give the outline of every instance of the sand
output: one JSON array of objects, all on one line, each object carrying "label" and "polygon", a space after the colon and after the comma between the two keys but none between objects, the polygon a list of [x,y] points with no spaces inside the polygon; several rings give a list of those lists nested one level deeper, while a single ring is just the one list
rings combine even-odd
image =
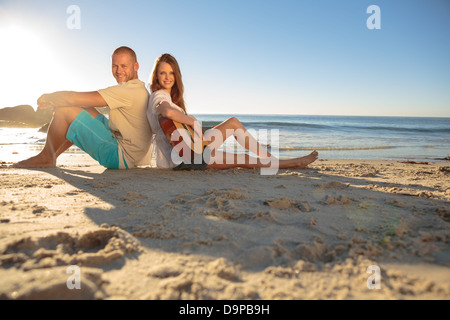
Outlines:
[{"label": "sand", "polygon": [[84,155],[63,154],[56,169],[32,170],[0,168],[0,299],[107,299],[272,300],[325,299],[372,300],[427,299],[446,300],[450,298],[450,163],[445,161],[422,164],[393,161],[334,160],[320,159],[305,170],[280,170],[276,176],[262,176],[258,170],[241,170],[180,172],[144,168],[128,171],[106,170]]}]

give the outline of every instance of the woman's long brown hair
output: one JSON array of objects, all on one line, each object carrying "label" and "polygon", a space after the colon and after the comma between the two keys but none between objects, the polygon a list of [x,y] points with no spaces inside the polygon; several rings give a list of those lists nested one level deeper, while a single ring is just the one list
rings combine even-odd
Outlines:
[{"label": "woman's long brown hair", "polygon": [[162,88],[158,81],[157,75],[160,63],[164,62],[168,63],[172,68],[174,72],[175,77],[175,81],[174,85],[171,90],[171,94],[172,102],[181,108],[187,113],[185,104],[184,99],[184,86],[182,81],[182,77],[179,65],[176,59],[172,55],[165,53],[158,57],[155,63],[154,68],[152,74],[150,86],[151,92],[156,92]]}]

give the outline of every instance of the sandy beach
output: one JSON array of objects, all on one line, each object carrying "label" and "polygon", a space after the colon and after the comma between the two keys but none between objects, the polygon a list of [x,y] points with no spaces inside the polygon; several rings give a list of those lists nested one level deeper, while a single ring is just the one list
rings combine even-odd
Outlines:
[{"label": "sandy beach", "polygon": [[[56,169],[31,170],[0,168],[0,299],[144,299],[237,300],[358,299],[381,300],[450,299],[450,163],[445,161],[425,163],[402,163],[398,161],[336,160],[320,159],[304,170],[280,170],[276,176],[262,176],[258,170],[243,170],[179,172],[146,168],[127,171],[106,170],[84,154],[62,154]],[[78,279],[82,289],[69,288]]]}]

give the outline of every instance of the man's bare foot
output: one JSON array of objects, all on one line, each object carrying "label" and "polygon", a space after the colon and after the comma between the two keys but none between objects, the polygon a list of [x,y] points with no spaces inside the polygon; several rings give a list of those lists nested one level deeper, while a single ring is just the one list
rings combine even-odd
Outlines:
[{"label": "man's bare foot", "polygon": [[318,159],[318,153],[315,149],[314,151],[309,154],[309,155],[296,159],[297,160],[297,164],[296,168],[298,169],[302,169],[306,167],[310,164],[314,162]]},{"label": "man's bare foot", "polygon": [[56,167],[56,160],[50,159],[48,159],[40,155],[38,155],[19,162],[12,165],[12,168],[52,168]]}]

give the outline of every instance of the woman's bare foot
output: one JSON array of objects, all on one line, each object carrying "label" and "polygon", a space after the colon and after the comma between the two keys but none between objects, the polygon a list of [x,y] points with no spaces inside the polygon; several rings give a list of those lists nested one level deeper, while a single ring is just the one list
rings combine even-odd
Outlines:
[{"label": "woman's bare foot", "polygon": [[12,165],[12,168],[52,168],[56,167],[56,160],[52,159],[48,159],[43,156],[40,154],[38,155],[30,158],[19,162]]},{"label": "woman's bare foot", "polygon": [[315,149],[314,151],[309,154],[309,155],[296,159],[297,160],[297,164],[296,168],[301,169],[305,168],[306,167],[310,164],[314,162],[318,159],[318,153]]},{"label": "woman's bare foot", "polygon": [[279,160],[278,165],[279,163],[279,169],[303,169],[318,159],[318,151],[314,151],[309,154],[309,155],[302,157],[298,158],[286,159]]}]

